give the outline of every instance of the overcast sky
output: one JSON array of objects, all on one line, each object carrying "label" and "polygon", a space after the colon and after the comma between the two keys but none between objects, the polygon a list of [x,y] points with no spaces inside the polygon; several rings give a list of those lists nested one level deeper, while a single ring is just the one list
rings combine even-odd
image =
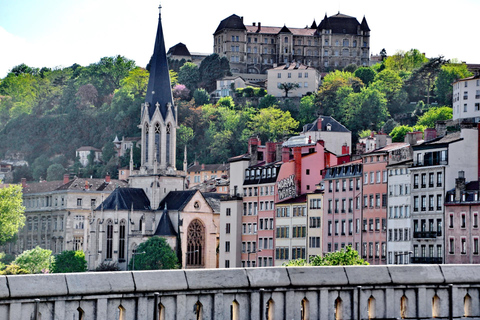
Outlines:
[{"label": "overcast sky", "polygon": [[[213,33],[221,20],[232,14],[243,16],[245,24],[260,22],[265,26],[305,27],[315,20],[319,23],[325,14],[329,16],[339,12],[356,17],[360,22],[364,15],[371,29],[371,53],[378,54],[383,47],[389,55],[399,50],[418,49],[429,57],[441,55],[470,63],[480,63],[480,44],[478,40],[480,0],[460,0],[449,2],[424,0],[382,1],[335,0],[325,1],[248,0],[238,1],[212,0],[162,0],[162,18],[165,40],[167,49],[180,42],[186,44],[190,52],[212,53],[213,47]],[[140,66],[144,67],[152,54],[158,16],[158,0],[0,0],[0,78],[4,77],[12,67],[22,63],[35,67],[65,67],[77,63],[84,66],[99,61],[101,57],[121,55],[134,60]]]}]

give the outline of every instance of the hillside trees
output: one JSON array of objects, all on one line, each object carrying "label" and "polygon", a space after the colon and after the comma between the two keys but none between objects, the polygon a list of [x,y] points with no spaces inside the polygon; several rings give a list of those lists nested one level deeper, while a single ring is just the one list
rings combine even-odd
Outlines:
[{"label": "hillside trees", "polygon": [[25,219],[24,212],[25,209],[22,200],[22,187],[19,185],[12,185],[0,189],[0,245],[13,238],[17,234],[18,230],[24,226]]}]

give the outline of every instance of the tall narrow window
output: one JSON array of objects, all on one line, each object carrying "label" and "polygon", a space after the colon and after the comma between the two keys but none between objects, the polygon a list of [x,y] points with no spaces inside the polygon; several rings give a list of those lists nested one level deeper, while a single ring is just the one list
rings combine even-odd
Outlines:
[{"label": "tall narrow window", "polygon": [[161,132],[161,128],[159,123],[156,123],[155,126],[155,153],[156,161],[159,162],[160,162],[160,150]]},{"label": "tall narrow window", "polygon": [[186,261],[187,266],[204,266],[204,259],[203,254],[205,242],[205,229],[202,223],[198,219],[194,219],[190,224],[188,228],[187,239],[187,244]]},{"label": "tall narrow window", "polygon": [[125,243],[126,237],[125,239],[126,231],[126,225],[125,220],[122,220],[120,223],[119,236],[119,260],[124,260],[125,258]]},{"label": "tall narrow window", "polygon": [[148,123],[145,123],[145,127],[144,132],[145,130],[145,137],[144,141],[145,145],[145,162],[148,162],[149,160],[148,154],[149,140],[149,128]]},{"label": "tall narrow window", "polygon": [[166,129],[166,147],[165,145],[166,151],[166,161],[167,165],[173,164],[172,163],[170,160],[170,152],[171,134],[171,125],[169,122]]},{"label": "tall narrow window", "polygon": [[106,252],[106,258],[108,259],[112,259],[113,247],[113,224],[111,220],[110,219],[107,223],[107,238],[106,247],[107,245]]}]

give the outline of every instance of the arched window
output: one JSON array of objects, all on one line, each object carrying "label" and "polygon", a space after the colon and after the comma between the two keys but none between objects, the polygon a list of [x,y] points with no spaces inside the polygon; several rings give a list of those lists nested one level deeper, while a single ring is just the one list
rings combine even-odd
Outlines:
[{"label": "arched window", "polygon": [[408,300],[406,296],[404,295],[403,295],[400,300],[400,315],[402,319],[405,319],[407,316],[407,302]]},{"label": "arched window", "polygon": [[77,309],[78,313],[78,319],[80,320],[84,320],[85,318],[85,314],[82,308],[78,307]]},{"label": "arched window", "polygon": [[155,125],[155,151],[156,161],[159,162],[160,162],[160,154],[161,128],[159,123],[157,122]]},{"label": "arched window", "polygon": [[106,251],[106,259],[112,259],[113,247],[113,224],[112,220],[108,220],[107,225],[107,232]]},{"label": "arched window", "polygon": [[432,299],[432,317],[434,318],[439,317],[440,311],[440,299],[436,294]]},{"label": "arched window", "polygon": [[143,218],[144,217],[140,218],[139,223],[139,225],[138,230],[141,231],[143,230],[143,221],[144,223]]},{"label": "arched window", "polygon": [[170,154],[171,136],[171,125],[172,124],[168,123],[166,129],[166,161],[167,165],[170,165],[171,163],[170,158]]},{"label": "arched window", "polygon": [[125,252],[126,228],[126,224],[125,220],[122,220],[120,223],[119,234],[119,261],[120,259],[124,260],[125,258]]},{"label": "arched window", "polygon": [[187,266],[196,267],[204,267],[204,257],[205,235],[205,229],[202,223],[198,219],[194,219],[190,224],[188,228],[187,235],[187,249],[186,256]]},{"label": "arched window", "polygon": [[274,313],[275,315],[274,308],[274,300],[271,298],[270,298],[267,303],[266,308],[266,319],[269,320],[274,320]]},{"label": "arched window", "polygon": [[197,301],[196,305],[195,303],[194,311],[196,316],[196,320],[201,320],[203,317],[203,305],[199,302],[201,301]]},{"label": "arched window", "polygon": [[144,135],[145,152],[144,156],[145,158],[145,162],[148,162],[149,160],[148,156],[149,138],[149,127],[148,123],[145,123],[144,127],[145,137]]},{"label": "arched window", "polygon": [[126,312],[125,308],[121,305],[120,304],[118,308],[119,310],[119,315],[118,319],[121,320],[126,320]]},{"label": "arched window", "polygon": [[472,316],[472,300],[471,296],[467,293],[465,297],[464,298],[464,317],[468,317]]},{"label": "arched window", "polygon": [[301,302],[301,319],[304,320],[309,320],[309,302],[307,298],[304,298]]},{"label": "arched window", "polygon": [[339,296],[335,301],[334,309],[335,315],[335,320],[339,320],[343,319],[343,303],[341,298]]},{"label": "arched window", "polygon": [[233,320],[239,320],[240,318],[240,310],[239,303],[235,300],[234,300],[231,305],[230,311],[231,311],[230,319]]},{"label": "arched window", "polygon": [[369,296],[371,297],[368,300],[368,318],[370,319],[374,319],[376,317],[375,312],[375,298],[373,296]]}]

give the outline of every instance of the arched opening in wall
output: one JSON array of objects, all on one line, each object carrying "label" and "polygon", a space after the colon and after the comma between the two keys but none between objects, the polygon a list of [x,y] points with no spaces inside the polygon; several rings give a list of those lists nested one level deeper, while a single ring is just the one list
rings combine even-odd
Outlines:
[{"label": "arched opening in wall", "polygon": [[240,308],[239,303],[235,300],[234,300],[231,305],[230,310],[230,319],[233,320],[239,320],[240,318]]},{"label": "arched opening in wall", "polygon": [[301,319],[304,320],[309,320],[309,302],[307,298],[303,298],[301,302]]},{"label": "arched opening in wall", "polygon": [[81,320],[85,320],[85,313],[82,308],[78,307],[77,309],[78,315],[78,319]]},{"label": "arched opening in wall", "polygon": [[119,305],[118,308],[119,312],[119,316],[118,319],[121,320],[127,320],[126,317],[126,309],[121,305]]},{"label": "arched opening in wall", "polygon": [[160,150],[161,132],[161,128],[159,123],[157,122],[154,127],[155,135],[154,137],[155,141],[155,157],[157,162],[160,162]]},{"label": "arched opening in wall", "polygon": [[374,297],[373,296],[369,296],[371,297],[368,300],[368,318],[370,319],[374,319],[376,317],[375,312],[375,306],[376,302]]},{"label": "arched opening in wall", "polygon": [[125,259],[125,253],[126,233],[126,222],[125,220],[121,220],[119,230],[119,247],[118,251],[119,257],[118,255],[119,262],[123,262]]},{"label": "arched opening in wall", "polygon": [[339,296],[335,301],[334,306],[334,310],[335,314],[334,316],[335,320],[339,320],[343,319],[343,302],[341,298]]},{"label": "arched opening in wall", "polygon": [[171,143],[171,129],[172,127],[170,123],[168,123],[166,129],[166,144],[165,148],[166,150],[166,161],[167,165],[173,164],[170,158],[171,151],[170,153]]},{"label": "arched opening in wall", "polygon": [[271,298],[267,301],[266,306],[265,314],[266,316],[266,320],[274,320],[274,300]]},{"label": "arched opening in wall", "polygon": [[108,220],[107,223],[107,231],[106,235],[107,239],[106,244],[106,259],[112,259],[113,253],[113,224],[112,220]]},{"label": "arched opening in wall", "polygon": [[201,301],[197,301],[197,302],[194,307],[194,312],[196,316],[196,320],[201,320],[203,317],[203,305],[199,302]]},{"label": "arched opening in wall", "polygon": [[432,317],[434,318],[439,317],[440,309],[440,298],[435,294],[433,298],[432,299]]},{"label": "arched opening in wall", "polygon": [[194,219],[188,227],[187,238],[186,267],[204,267],[204,258],[205,236],[205,229],[202,222],[198,219]]},{"label": "arched opening in wall", "polygon": [[467,293],[464,298],[464,317],[468,317],[472,316],[472,300],[471,296]]},{"label": "arched opening in wall", "polygon": [[149,150],[149,127],[148,123],[145,123],[144,128],[144,137],[143,141],[144,145],[144,156],[145,162],[146,164],[149,160],[148,156]]},{"label": "arched opening in wall", "polygon": [[165,320],[165,308],[162,303],[159,303],[158,306],[158,311],[159,313],[158,320]]},{"label": "arched opening in wall", "polygon": [[400,300],[400,316],[403,320],[404,319],[407,317],[407,302],[408,300],[406,296],[404,295],[403,295]]}]

